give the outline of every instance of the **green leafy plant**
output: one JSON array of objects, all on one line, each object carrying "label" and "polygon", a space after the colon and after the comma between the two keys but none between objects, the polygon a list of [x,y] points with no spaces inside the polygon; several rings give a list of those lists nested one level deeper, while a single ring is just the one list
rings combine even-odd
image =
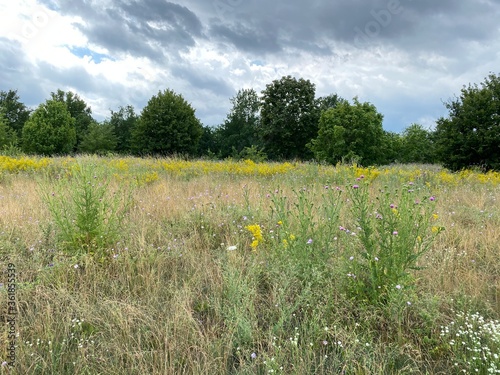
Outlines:
[{"label": "green leafy plant", "polygon": [[86,165],[80,162],[72,168],[70,175],[58,179],[53,186],[53,191],[48,191],[50,184],[41,184],[41,194],[53,218],[64,251],[72,255],[89,254],[98,256],[101,260],[105,255],[105,249],[117,241],[131,201],[130,192],[122,188],[113,189],[105,173],[96,165]]},{"label": "green leafy plant", "polygon": [[370,197],[369,185],[360,178],[358,182],[347,189],[355,219],[356,232],[351,237],[357,254],[347,258],[351,292],[359,299],[374,302],[385,302],[394,295],[394,291],[413,286],[413,280],[410,270],[418,270],[418,259],[429,250],[434,239],[444,228],[436,225],[438,216],[435,212],[435,197],[427,195],[419,196],[420,189],[411,183],[404,185],[399,189],[392,189],[387,186],[374,198]]}]

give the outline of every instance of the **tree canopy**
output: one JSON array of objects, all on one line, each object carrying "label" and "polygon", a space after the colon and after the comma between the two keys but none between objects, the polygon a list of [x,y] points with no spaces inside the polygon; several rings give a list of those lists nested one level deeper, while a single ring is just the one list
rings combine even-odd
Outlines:
[{"label": "tree canopy", "polygon": [[75,119],[71,115],[66,106],[66,104],[55,100],[49,100],[41,104],[32,114],[24,126],[22,132],[23,151],[30,153],[34,153],[48,156],[55,155],[66,154],[72,151],[76,143]]},{"label": "tree canopy", "polygon": [[320,112],[315,97],[315,85],[308,80],[294,78],[290,76],[286,76],[267,85],[266,89],[262,91],[261,108],[261,119],[258,134],[264,146],[264,150],[271,159],[291,159],[295,158],[302,159],[308,159],[313,155],[306,146],[309,141],[317,135]]},{"label": "tree canopy", "polygon": [[500,76],[491,74],[479,85],[471,85],[462,88],[460,97],[445,104],[449,112],[448,118],[442,118],[438,120],[435,134],[438,156],[445,166],[453,170],[458,170],[473,166],[480,167],[487,170],[493,169],[500,170]]},{"label": "tree canopy", "polygon": [[80,144],[80,143],[87,132],[90,124],[94,122],[91,109],[83,99],[81,99],[79,95],[70,91],[66,92],[59,89],[55,92],[51,92],[51,99],[65,104],[71,116],[75,120],[76,142],[74,149],[75,151]]},{"label": "tree canopy", "polygon": [[244,149],[257,143],[256,135],[259,122],[260,99],[254,89],[244,89],[238,91],[235,97],[230,99],[233,106],[224,123],[216,131],[215,136],[217,140],[219,150],[218,154],[222,158],[239,155]]},{"label": "tree canopy", "polygon": [[384,135],[382,124],[383,116],[377,112],[375,106],[367,102],[361,103],[355,97],[352,105],[347,101],[341,101],[333,108],[327,110],[322,113],[319,122],[318,136],[311,142],[309,146],[317,159],[329,162],[334,164],[343,160],[354,161],[367,165],[377,164],[381,158],[381,148]]},{"label": "tree canopy", "polygon": [[195,115],[195,111],[187,101],[180,95],[171,90],[165,90],[152,97],[148,102],[141,114],[139,121],[133,131],[132,138],[132,146],[136,153],[154,155],[191,154],[195,154],[197,150],[199,140],[203,132],[202,125]]},{"label": "tree canopy", "polygon": [[17,136],[20,136],[24,125],[28,119],[31,111],[21,102],[16,90],[11,90],[7,91],[0,91],[0,112],[3,112],[5,123],[6,125],[15,131]]}]

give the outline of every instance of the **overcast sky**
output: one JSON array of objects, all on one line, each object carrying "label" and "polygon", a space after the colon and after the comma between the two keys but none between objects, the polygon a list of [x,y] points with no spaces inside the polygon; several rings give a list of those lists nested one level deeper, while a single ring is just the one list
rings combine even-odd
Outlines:
[{"label": "overcast sky", "polygon": [[443,103],[459,94],[463,85],[482,82],[489,73],[500,73],[500,0],[183,0],[0,0],[0,90],[17,89],[22,101],[33,108],[50,97],[50,93],[59,89],[76,92],[91,106],[95,118],[101,122],[120,106],[133,105],[139,114],[153,94],[168,88],[180,93],[196,110],[196,114],[205,125],[221,125],[231,105],[229,100],[241,88],[253,88],[259,93],[272,81],[287,75],[308,79],[315,84],[317,97],[335,93],[349,100],[358,95],[360,100],[372,102],[384,116],[384,129],[398,132],[415,122],[431,128],[436,118],[448,115]]}]

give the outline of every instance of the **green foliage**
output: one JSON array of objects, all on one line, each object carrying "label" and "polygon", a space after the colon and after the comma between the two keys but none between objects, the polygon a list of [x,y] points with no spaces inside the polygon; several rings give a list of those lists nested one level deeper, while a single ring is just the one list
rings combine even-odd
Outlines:
[{"label": "green foliage", "polygon": [[117,143],[117,137],[114,132],[114,126],[108,122],[101,124],[94,122],[90,124],[87,132],[84,136],[79,146],[79,151],[85,153],[104,155],[115,150]]},{"label": "green foliage", "polygon": [[80,255],[89,254],[96,257],[98,261],[104,261],[107,256],[106,250],[118,240],[131,202],[130,191],[126,191],[122,188],[112,189],[107,173],[97,165],[88,165],[81,163],[73,167],[69,176],[58,178],[52,191],[47,190],[48,184],[40,184],[41,195],[51,214],[57,228],[62,251],[70,255]]},{"label": "green foliage", "polygon": [[142,112],[140,119],[133,131],[132,138],[133,140],[132,147],[136,154],[162,155],[183,154],[195,154],[198,147],[198,143],[203,132],[202,125],[195,115],[195,111],[187,101],[180,95],[171,90],[165,90],[152,97]]},{"label": "green foliage", "polygon": [[202,134],[198,143],[198,148],[197,155],[200,157],[208,157],[212,159],[218,159],[218,154],[219,146],[216,137],[216,132],[213,127],[209,126],[202,126]]},{"label": "green foliage", "polygon": [[232,155],[241,153],[246,148],[256,145],[257,141],[256,134],[259,123],[259,111],[260,103],[257,93],[252,89],[244,89],[238,91],[237,95],[230,100],[233,106],[223,125],[215,131],[215,135],[218,145],[218,153],[221,158],[225,158]]},{"label": "green foliage", "polygon": [[393,297],[400,298],[405,289],[412,288],[414,284],[410,271],[418,269],[417,262],[429,249],[434,239],[444,229],[434,224],[438,218],[435,212],[435,197],[427,195],[422,197],[419,193],[422,187],[417,188],[413,183],[401,186],[401,189],[392,189],[386,186],[373,202],[369,195],[369,184],[360,179],[359,183],[347,188],[356,222],[354,224],[356,229],[352,248],[357,250],[357,254],[353,254],[347,261],[351,287],[351,292],[357,299],[375,303],[380,302],[387,303]]},{"label": "green foliage", "polygon": [[458,170],[473,166],[479,167],[489,170],[500,170],[500,76],[491,73],[481,85],[470,85],[462,89],[460,97],[445,104],[449,112],[448,118],[440,118],[437,122],[437,126],[435,132],[438,156],[445,166],[453,170]]},{"label": "green foliage", "polygon": [[72,151],[76,141],[75,121],[71,116],[65,104],[54,100],[49,100],[41,104],[32,114],[24,126],[22,133],[22,147],[25,152],[46,155],[48,156],[66,154]]},{"label": "green foliage", "polygon": [[17,143],[17,136],[15,131],[7,125],[7,121],[0,110],[0,150],[2,150],[11,146],[15,146]]},{"label": "green foliage", "polygon": [[392,132],[384,130],[383,135],[383,139],[381,143],[378,163],[384,165],[385,165],[399,161],[401,152],[402,144],[401,136],[397,133]]},{"label": "green foliage", "polygon": [[129,105],[125,107],[120,107],[117,112],[111,111],[111,117],[109,120],[109,122],[112,126],[117,139],[116,146],[115,150],[119,153],[124,154],[130,153],[131,149],[131,137],[132,129],[135,127],[139,117],[135,112],[132,106]]},{"label": "green foliage", "polygon": [[340,103],[342,103],[346,101],[345,99],[336,94],[331,94],[325,97],[320,97],[318,100],[319,109],[321,113],[329,109],[334,108]]},{"label": "green foliage", "polygon": [[401,149],[398,157],[398,161],[404,163],[434,163],[434,146],[432,138],[432,133],[428,130],[424,129],[420,124],[412,124],[403,131],[401,138]]},{"label": "green foliage", "polygon": [[291,76],[286,76],[267,85],[262,94],[261,121],[258,133],[266,152],[270,159],[308,159],[313,156],[306,146],[317,134],[320,113],[315,95],[315,85],[308,80],[292,78]]},{"label": "green foliage", "polygon": [[381,149],[384,134],[382,126],[382,122],[383,116],[377,112],[375,106],[367,102],[361,103],[355,97],[352,105],[347,101],[342,101],[333,108],[327,110],[322,113],[319,122],[319,127],[317,139],[312,140],[309,146],[318,160],[335,164],[343,160],[354,160],[364,165],[370,165],[377,164],[381,159],[382,154]]},{"label": "green foliage", "polygon": [[257,148],[257,146],[253,145],[249,147],[245,147],[238,155],[238,159],[249,160],[251,160],[257,163],[259,163],[263,162],[267,160],[267,156],[263,151],[262,149]]},{"label": "green foliage", "polygon": [[10,90],[8,91],[0,91],[0,112],[3,112],[5,116],[7,126],[14,130],[17,137],[21,136],[22,130],[24,125],[28,119],[31,111],[21,102],[16,90]]},{"label": "green foliage", "polygon": [[76,151],[87,132],[90,125],[95,122],[92,117],[92,113],[91,109],[84,100],[81,99],[78,94],[76,94],[70,91],[66,92],[58,89],[56,93],[52,92],[51,95],[52,100],[65,103],[71,116],[75,121],[76,139],[76,143],[73,150]]}]

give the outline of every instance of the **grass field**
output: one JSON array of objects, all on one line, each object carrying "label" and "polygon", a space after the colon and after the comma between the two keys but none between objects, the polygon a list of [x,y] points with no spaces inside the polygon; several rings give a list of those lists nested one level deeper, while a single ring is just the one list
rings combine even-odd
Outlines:
[{"label": "grass field", "polygon": [[409,374],[500,373],[500,174],[469,171],[453,174],[436,166],[391,166],[380,169],[298,163],[274,163],[191,161],[176,159],[96,158],[0,158],[0,322],[0,374]]}]

